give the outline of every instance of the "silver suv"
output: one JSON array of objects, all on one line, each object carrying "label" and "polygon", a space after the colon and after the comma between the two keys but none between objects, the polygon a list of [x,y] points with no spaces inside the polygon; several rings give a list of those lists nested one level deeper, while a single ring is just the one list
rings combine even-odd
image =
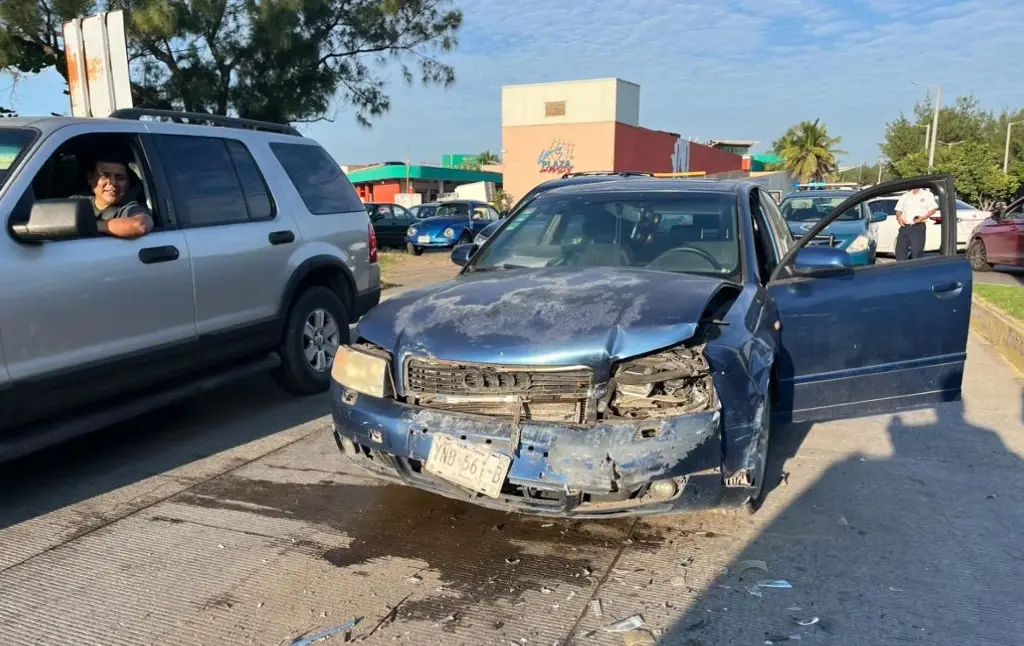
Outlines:
[{"label": "silver suv", "polygon": [[[164,111],[124,110],[106,119],[48,118],[0,118],[0,214],[6,226],[0,244],[0,460],[9,459],[128,418],[252,372],[273,369],[284,387],[300,395],[327,390],[334,349],[349,342],[349,326],[380,300],[380,276],[375,237],[363,204],[336,162],[321,146],[286,125]],[[127,169],[127,193],[152,213],[153,229],[143,236],[127,240],[99,233],[98,217],[88,177],[96,160],[116,156]]]}]

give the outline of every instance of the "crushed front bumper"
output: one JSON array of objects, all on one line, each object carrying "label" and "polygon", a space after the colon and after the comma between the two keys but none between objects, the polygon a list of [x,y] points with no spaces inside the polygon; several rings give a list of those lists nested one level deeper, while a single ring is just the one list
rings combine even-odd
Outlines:
[{"label": "crushed front bumper", "polygon": [[[333,381],[331,391],[335,439],[343,455],[353,463],[384,479],[491,508],[548,516],[590,518],[661,514],[743,504],[746,491],[723,486],[721,471],[722,449],[720,413],[716,411],[654,421],[602,423],[586,428],[547,422],[523,421],[519,427],[519,441],[516,447],[514,423],[496,418],[431,410],[359,394]],[[424,467],[434,436],[445,434],[512,457],[512,465],[498,499],[465,489],[426,472]],[[651,483],[663,481],[674,484],[651,488]]]}]

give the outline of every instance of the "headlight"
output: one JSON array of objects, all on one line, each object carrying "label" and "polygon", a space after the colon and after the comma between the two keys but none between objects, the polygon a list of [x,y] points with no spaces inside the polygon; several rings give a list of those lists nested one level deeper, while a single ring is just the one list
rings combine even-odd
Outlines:
[{"label": "headlight", "polygon": [[599,412],[607,416],[631,419],[656,419],[713,410],[718,404],[712,380],[710,367],[703,353],[703,346],[693,347],[679,347],[636,359],[623,361],[614,370],[615,389],[610,395],[606,410],[602,410],[599,402]]},{"label": "headlight", "polygon": [[407,231],[407,235],[410,236],[414,236],[418,230],[414,227],[409,227]]},{"label": "headlight", "polygon": [[367,395],[380,398],[389,396],[391,392],[390,381],[389,361],[384,357],[368,353],[346,345],[339,348],[335,356],[331,372],[332,378],[339,383],[348,388]]},{"label": "headlight", "polygon": [[453,229],[451,228],[446,228],[443,233],[444,237],[448,238],[452,238],[455,237],[455,233]]},{"label": "headlight", "polygon": [[869,248],[870,241],[866,235],[859,235],[853,240],[847,248],[847,251],[852,252],[856,252],[863,251]]}]

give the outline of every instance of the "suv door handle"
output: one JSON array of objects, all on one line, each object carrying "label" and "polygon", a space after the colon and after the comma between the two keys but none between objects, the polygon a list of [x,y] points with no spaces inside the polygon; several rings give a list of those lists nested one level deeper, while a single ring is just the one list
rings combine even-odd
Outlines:
[{"label": "suv door handle", "polygon": [[285,244],[293,242],[295,240],[295,236],[293,232],[289,230],[282,231],[271,232],[268,237],[270,243],[273,245]]},{"label": "suv door handle", "polygon": [[168,245],[163,246],[144,248],[139,250],[138,255],[140,261],[145,264],[149,264],[174,261],[179,258],[179,250],[174,246]]},{"label": "suv door handle", "polygon": [[934,283],[932,286],[933,293],[939,298],[950,298],[959,295],[963,287],[963,282],[959,281],[954,281],[946,283]]}]

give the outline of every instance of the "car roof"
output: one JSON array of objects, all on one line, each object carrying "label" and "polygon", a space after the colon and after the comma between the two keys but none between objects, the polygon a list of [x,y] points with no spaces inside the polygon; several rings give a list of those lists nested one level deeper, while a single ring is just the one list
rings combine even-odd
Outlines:
[{"label": "car roof", "polygon": [[752,184],[747,182],[724,180],[652,178],[635,176],[630,178],[621,177],[607,181],[571,184],[550,189],[543,194],[565,195],[616,192],[688,192],[725,193],[738,193],[745,184]]}]

